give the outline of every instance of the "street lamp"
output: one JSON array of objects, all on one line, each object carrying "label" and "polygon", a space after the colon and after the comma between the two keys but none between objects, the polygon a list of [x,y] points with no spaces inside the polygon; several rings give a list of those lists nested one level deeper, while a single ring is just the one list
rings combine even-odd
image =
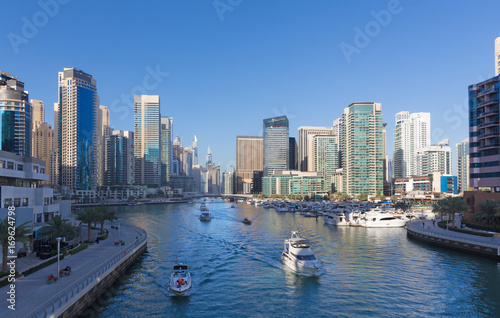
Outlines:
[{"label": "street lamp", "polygon": [[120,237],[121,239],[120,230],[121,232],[120,223],[120,219],[118,219],[118,225],[119,235],[118,239],[119,243],[121,240]]},{"label": "street lamp", "polygon": [[59,279],[60,275],[59,273],[60,269],[60,243],[62,238],[60,237],[58,237],[56,238],[57,242],[57,276]]}]

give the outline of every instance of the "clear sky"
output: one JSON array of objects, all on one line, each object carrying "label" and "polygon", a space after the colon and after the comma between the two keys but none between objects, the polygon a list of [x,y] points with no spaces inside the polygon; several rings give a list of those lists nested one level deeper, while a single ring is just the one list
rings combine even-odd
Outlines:
[{"label": "clear sky", "polygon": [[214,160],[225,170],[235,163],[235,136],[240,135],[262,135],[262,119],[286,114],[290,121],[290,136],[296,137],[299,126],[330,126],[349,104],[360,101],[381,102],[384,121],[388,123],[388,154],[392,157],[395,114],[400,111],[431,112],[432,143],[449,137],[456,162],[455,144],[468,137],[467,87],[494,75],[494,38],[500,35],[498,20],[500,2],[491,0],[479,1],[432,1],[428,0],[374,1],[222,0],[194,1],[96,1],[41,0],[37,1],[4,1],[1,13],[3,24],[0,40],[0,70],[8,71],[25,83],[31,99],[42,99],[46,106],[46,121],[53,125],[53,103],[57,101],[57,73],[67,67],[77,67],[96,78],[101,104],[110,107],[111,125],[114,129],[133,130],[132,97],[134,93],[159,94],[161,101],[161,113],[174,117],[174,136],[180,136],[185,147],[197,134],[201,162],[205,161],[206,150],[210,144]]}]

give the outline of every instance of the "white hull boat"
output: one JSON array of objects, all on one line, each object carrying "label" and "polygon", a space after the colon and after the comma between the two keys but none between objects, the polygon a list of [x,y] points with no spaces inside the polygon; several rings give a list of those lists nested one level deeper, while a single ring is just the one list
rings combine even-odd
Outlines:
[{"label": "white hull boat", "polygon": [[211,219],[211,214],[207,211],[205,211],[201,213],[200,217],[200,221],[210,221]]},{"label": "white hull boat", "polygon": [[394,216],[388,213],[371,212],[367,212],[361,222],[361,226],[371,228],[387,228],[400,227],[404,227],[408,221],[408,219],[401,219]]},{"label": "white hull boat", "polygon": [[326,213],[328,214],[324,214],[322,217],[325,223],[328,224],[340,226],[349,226],[350,224],[347,220],[344,215],[338,214],[334,214]]},{"label": "white hull boat", "polygon": [[186,264],[178,263],[174,265],[173,270],[170,276],[169,285],[169,290],[178,295],[183,294],[187,292],[191,289],[192,283],[190,274],[188,271],[188,267]]},{"label": "white hull boat", "polygon": [[295,272],[311,275],[316,275],[321,267],[321,264],[319,260],[317,260],[314,254],[306,240],[299,237],[297,231],[292,231],[292,235],[290,239],[285,240],[284,248],[281,259],[283,264],[287,266]]}]

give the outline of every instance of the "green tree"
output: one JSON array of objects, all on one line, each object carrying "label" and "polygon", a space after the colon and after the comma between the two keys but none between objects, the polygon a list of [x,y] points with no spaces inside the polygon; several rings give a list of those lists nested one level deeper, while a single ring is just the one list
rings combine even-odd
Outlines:
[{"label": "green tree", "polygon": [[452,218],[452,225],[455,221],[455,213],[462,213],[467,212],[469,208],[464,202],[463,197],[446,197],[446,198],[437,202],[433,206],[433,211],[441,212],[441,218],[443,214],[445,214]]},{"label": "green tree", "polygon": [[[9,216],[0,221],[0,244],[2,247],[2,272],[7,272],[8,252],[9,242],[10,242],[9,238],[12,237],[14,238],[15,242],[21,242],[25,243],[29,241],[28,235],[32,232],[32,227],[27,225],[31,222],[26,222],[20,225],[16,225],[13,220],[9,222]],[[15,225],[15,231],[12,231],[12,229]]]},{"label": "green tree", "polygon": [[304,201],[310,201],[310,199],[309,195],[305,195],[304,197]]},{"label": "green tree", "polygon": [[95,209],[96,213],[96,220],[101,226],[100,233],[103,234],[104,232],[104,223],[107,221],[113,221],[119,219],[114,211],[110,211],[108,207],[106,205],[102,204],[100,206]]},{"label": "green tree", "polygon": [[71,225],[67,219],[63,219],[60,215],[56,215],[43,227],[41,229],[40,235],[44,237],[65,237],[67,238],[75,236],[75,228]]},{"label": "green tree", "polygon": [[357,200],[361,202],[367,201],[368,197],[369,196],[365,193],[361,193],[357,196]]},{"label": "green tree", "polygon": [[486,199],[477,205],[482,209],[475,214],[475,220],[483,224],[489,225],[493,225],[495,226],[500,224],[500,202],[496,200]]},{"label": "green tree", "polygon": [[92,240],[91,239],[91,233],[92,223],[96,221],[97,219],[97,213],[95,208],[87,208],[82,211],[77,213],[77,220],[81,221],[81,223],[86,223],[88,227],[88,241]]},{"label": "green tree", "polygon": [[398,203],[397,202],[399,198],[395,195],[392,195],[390,198],[392,204]]}]

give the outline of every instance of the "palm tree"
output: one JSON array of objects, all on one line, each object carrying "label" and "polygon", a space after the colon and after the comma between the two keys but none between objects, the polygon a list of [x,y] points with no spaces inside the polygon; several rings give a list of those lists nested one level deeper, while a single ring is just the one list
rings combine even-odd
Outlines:
[{"label": "palm tree", "polygon": [[362,202],[367,201],[368,197],[369,196],[365,193],[360,193],[357,197],[358,201]]},{"label": "palm tree", "polygon": [[500,202],[496,200],[487,199],[482,202],[478,204],[482,211],[475,213],[475,220],[481,223],[495,226],[500,224]]},{"label": "palm tree", "polygon": [[[7,272],[7,261],[10,237],[14,237],[14,242],[22,242],[24,243],[29,241],[29,237],[26,236],[32,233],[32,227],[27,225],[31,222],[26,222],[20,225],[15,225],[14,221],[10,221],[8,216],[0,222],[0,244],[2,247],[2,272]],[[15,226],[15,232],[11,229]]]},{"label": "palm tree", "polygon": [[101,224],[101,234],[104,233],[104,225],[105,221],[113,221],[119,219],[114,211],[110,211],[108,207],[106,205],[102,204],[100,206],[96,208],[96,218],[97,222]]},{"label": "palm tree", "polygon": [[459,197],[447,197],[444,199],[439,201],[433,205],[433,211],[440,212],[442,218],[442,214],[446,214],[451,217],[453,225],[455,221],[455,213],[462,213],[467,212],[469,208],[464,202],[463,198]]},{"label": "palm tree", "polygon": [[71,225],[67,219],[63,219],[60,215],[56,215],[47,223],[47,225],[41,228],[41,236],[48,237],[71,237],[75,235],[75,228]]},{"label": "palm tree", "polygon": [[86,223],[88,227],[88,241],[91,241],[91,233],[92,223],[96,221],[97,217],[97,213],[95,208],[87,208],[82,211],[78,213],[77,214],[77,220],[81,221],[81,223]]}]

